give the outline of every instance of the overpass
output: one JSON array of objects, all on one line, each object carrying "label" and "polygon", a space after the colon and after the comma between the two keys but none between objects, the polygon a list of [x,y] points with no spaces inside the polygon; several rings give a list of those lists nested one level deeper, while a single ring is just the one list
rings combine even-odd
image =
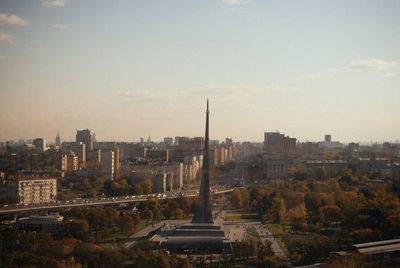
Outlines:
[{"label": "overpass", "polygon": [[[0,215],[10,214],[14,213],[42,210],[55,210],[67,208],[80,207],[102,206],[111,205],[117,205],[122,204],[142,202],[147,200],[152,197],[162,200],[181,198],[186,198],[198,196],[198,192],[189,192],[181,194],[177,193],[159,194],[154,194],[134,196],[129,196],[107,197],[102,198],[82,199],[69,200],[58,203],[35,204],[31,205],[18,205],[14,204],[9,206],[0,208]],[[211,192],[215,195],[225,194],[233,191],[233,188]]]}]

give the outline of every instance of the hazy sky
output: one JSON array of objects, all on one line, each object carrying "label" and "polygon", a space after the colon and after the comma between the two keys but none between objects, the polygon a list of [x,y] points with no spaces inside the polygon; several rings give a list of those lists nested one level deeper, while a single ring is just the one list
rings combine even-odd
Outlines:
[{"label": "hazy sky", "polygon": [[204,130],[206,98],[210,98],[210,135],[213,140],[231,137],[235,140],[263,141],[263,132],[276,130],[301,140],[321,141],[324,134],[332,134],[332,139],[345,142],[356,141],[394,141],[400,138],[400,1],[338,0],[179,0],[0,0],[0,140],[43,137],[53,143],[57,130],[63,140],[73,140],[77,129],[88,128],[95,132],[97,140],[115,140],[138,141],[141,136],[159,140],[168,136],[203,136]]}]

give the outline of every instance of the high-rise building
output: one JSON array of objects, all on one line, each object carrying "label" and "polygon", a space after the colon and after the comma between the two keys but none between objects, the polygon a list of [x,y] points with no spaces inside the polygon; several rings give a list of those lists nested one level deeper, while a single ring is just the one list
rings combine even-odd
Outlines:
[{"label": "high-rise building", "polygon": [[286,172],[288,168],[293,164],[293,160],[297,157],[298,153],[296,146],[296,139],[284,135],[277,132],[265,132],[264,135],[263,162],[263,177],[268,178],[282,178],[286,177]]},{"label": "high-rise building", "polygon": [[315,155],[319,153],[318,143],[312,142],[304,142],[302,143],[301,144],[301,149],[303,157],[307,157]]},{"label": "high-rise building", "polygon": [[86,161],[90,163],[97,163],[97,164],[101,162],[101,149],[95,149],[87,153],[87,156]]},{"label": "high-rise building", "polygon": [[177,146],[179,145],[179,138],[181,137],[177,136],[176,136],[174,141],[174,145]]},{"label": "high-rise building", "polygon": [[179,137],[179,144],[176,149],[174,155],[175,161],[185,163],[189,161],[190,162],[193,156],[195,156],[202,155],[204,150],[204,138],[202,137],[196,137],[192,138],[186,137]]},{"label": "high-rise building", "polygon": [[101,153],[101,173],[102,175],[106,180],[113,181],[114,177],[114,165],[115,161],[114,156],[114,151],[110,150],[103,150]]},{"label": "high-rise building", "polygon": [[157,161],[163,161],[168,162],[169,160],[169,150],[167,149],[160,149],[156,148],[158,149],[147,149],[146,152],[146,158],[150,160]]},{"label": "high-rise building", "polygon": [[330,153],[334,153],[341,152],[343,149],[343,144],[337,141],[332,141],[331,136],[332,135],[325,135],[324,140],[325,141],[319,142],[318,143],[318,147],[320,151]]},{"label": "high-rise building", "polygon": [[81,142],[85,144],[86,146],[86,150],[89,151],[93,150],[94,136],[94,134],[88,129],[84,129],[86,130],[78,130],[76,136],[76,142]]},{"label": "high-rise building", "polygon": [[42,138],[38,138],[34,139],[32,143],[35,147],[35,149],[39,151],[40,152],[44,152],[46,149],[46,140],[45,140]]},{"label": "high-rise building", "polygon": [[[120,149],[117,143],[118,142],[112,141],[114,142],[95,142],[94,145],[94,150],[107,151],[113,151],[114,153],[114,174],[117,175],[120,165]],[[100,163],[101,161],[101,152],[99,152],[100,156]]]},{"label": "high-rise building", "polygon": [[61,157],[62,161],[61,166],[61,171],[69,173],[73,172],[78,170],[79,166],[79,161],[78,156],[77,156],[72,152],[68,154],[63,154]]},{"label": "high-rise building", "polygon": [[82,142],[63,142],[62,145],[62,152],[67,154],[71,152],[75,153],[75,155],[77,155],[79,160],[79,164],[86,162],[86,144]]},{"label": "high-rise building", "polygon": [[348,146],[348,153],[350,157],[354,159],[359,157],[359,144],[357,143],[349,143]]},{"label": "high-rise building", "polygon": [[331,135],[330,134],[326,134],[324,138],[324,141],[327,142],[331,142]]},{"label": "high-rise building", "polygon": [[173,144],[173,138],[171,137],[165,137],[164,140],[164,144],[167,146],[172,146]]},{"label": "high-rise building", "polygon": [[58,132],[57,131],[57,135],[55,139],[55,145],[60,146],[61,146],[61,140]]}]

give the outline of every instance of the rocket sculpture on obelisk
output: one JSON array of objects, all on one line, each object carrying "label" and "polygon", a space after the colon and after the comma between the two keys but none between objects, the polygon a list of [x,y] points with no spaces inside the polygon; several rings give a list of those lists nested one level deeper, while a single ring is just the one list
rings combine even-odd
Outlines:
[{"label": "rocket sculpture on obelisk", "polygon": [[203,160],[203,174],[201,182],[200,191],[196,209],[194,217],[191,223],[213,223],[211,204],[210,180],[209,163],[209,103],[207,98],[206,124],[205,137],[204,151]]}]

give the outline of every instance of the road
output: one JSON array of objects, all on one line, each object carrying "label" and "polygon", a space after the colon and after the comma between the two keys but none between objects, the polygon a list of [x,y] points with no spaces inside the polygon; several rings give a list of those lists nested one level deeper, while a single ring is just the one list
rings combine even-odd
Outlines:
[{"label": "road", "polygon": [[[71,201],[65,201],[62,203],[54,203],[31,205],[26,206],[22,205],[9,205],[9,206],[0,208],[0,214],[7,214],[20,212],[40,210],[46,210],[68,208],[77,207],[92,206],[115,205],[115,204],[132,203],[147,201],[149,197],[154,197],[160,200],[167,199],[172,199],[184,197],[184,198],[193,197],[199,195],[195,192],[188,193],[184,193],[183,195],[176,193],[170,193],[164,197],[165,196],[157,196],[156,194],[139,196],[126,196],[101,198],[89,199],[82,199]],[[233,191],[233,189],[223,189],[225,190],[216,191],[211,194],[215,194],[213,195],[224,194]]]}]

